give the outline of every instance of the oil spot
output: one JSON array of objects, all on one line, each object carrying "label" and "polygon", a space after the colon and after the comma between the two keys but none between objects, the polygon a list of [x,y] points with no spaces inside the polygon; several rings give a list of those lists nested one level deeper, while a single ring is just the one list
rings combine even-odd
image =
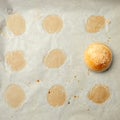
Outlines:
[{"label": "oil spot", "polygon": [[26,61],[24,57],[24,53],[22,51],[18,50],[19,51],[15,51],[9,52],[7,53],[5,59],[6,57],[6,61],[9,66],[10,66],[13,71],[19,71],[23,69],[26,65]]},{"label": "oil spot", "polygon": [[46,17],[43,21],[43,26],[44,30],[51,34],[53,33],[57,33],[60,32],[63,27],[63,22],[61,18],[59,16],[55,15],[50,15]]},{"label": "oil spot", "polygon": [[98,85],[94,86],[90,92],[89,91],[88,98],[94,102],[94,103],[101,104],[105,102],[107,100],[109,100],[107,99],[111,96],[110,95],[109,87],[104,85]]},{"label": "oil spot", "polygon": [[90,16],[87,21],[86,28],[87,32],[92,33],[94,33],[98,32],[105,27],[106,21],[106,19],[102,16]]},{"label": "oil spot", "polygon": [[54,107],[62,106],[65,102],[66,100],[66,93],[64,87],[60,85],[54,85],[53,88],[52,86],[48,92],[47,99],[49,104]]},{"label": "oil spot", "polygon": [[11,85],[6,89],[5,94],[5,100],[9,106],[13,107],[11,108],[16,108],[22,105],[25,100],[26,97],[25,94],[24,90],[19,86],[19,85],[13,84]]},{"label": "oil spot", "polygon": [[49,68],[58,68],[64,64],[67,57],[66,55],[62,50],[58,49],[53,49],[55,50],[50,51],[46,57],[44,59],[44,64]]},{"label": "oil spot", "polygon": [[20,35],[24,33],[26,29],[26,24],[24,18],[19,14],[11,14],[13,15],[9,15],[7,19],[7,26],[9,29],[10,30],[16,35]]}]

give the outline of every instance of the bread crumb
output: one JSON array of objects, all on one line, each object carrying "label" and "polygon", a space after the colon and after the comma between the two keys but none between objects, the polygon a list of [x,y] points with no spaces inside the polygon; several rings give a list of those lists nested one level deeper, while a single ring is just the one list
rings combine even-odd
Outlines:
[{"label": "bread crumb", "polygon": [[74,98],[77,99],[80,97],[75,95]]},{"label": "bread crumb", "polygon": [[76,74],[74,77],[75,78],[77,78]]},{"label": "bread crumb", "polygon": [[39,83],[42,81],[38,80],[35,82]]},{"label": "bread crumb", "polygon": [[70,101],[68,101],[68,104],[70,104]]}]

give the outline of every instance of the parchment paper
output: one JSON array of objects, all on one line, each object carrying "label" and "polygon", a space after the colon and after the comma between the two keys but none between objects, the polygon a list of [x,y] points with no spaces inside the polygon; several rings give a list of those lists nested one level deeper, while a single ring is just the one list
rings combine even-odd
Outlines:
[{"label": "parchment paper", "polygon": [[[7,0],[0,0],[0,24],[1,28],[0,43],[0,120],[67,120],[120,120],[120,64],[120,13],[119,15],[120,7],[120,1],[118,0],[76,0]],[[106,44],[112,49],[113,55],[113,63],[111,67],[108,71],[101,73],[96,73],[88,70],[84,62],[84,52],[89,44],[93,43],[96,42],[101,42]],[[8,106],[4,100],[4,92],[7,86],[13,83],[21,85],[24,89],[26,93],[26,98],[25,102],[21,108],[17,109],[13,109]],[[6,52],[11,50],[15,50],[20,49],[25,51],[25,56],[28,62],[27,67],[23,70],[19,72],[14,72],[7,68],[5,61],[5,56]],[[27,32],[21,36],[17,37],[7,30],[5,21],[9,14],[15,13],[17,12],[24,16],[24,17],[27,22]],[[59,48],[64,50],[67,55],[67,60],[64,65],[58,69],[49,69],[42,64],[43,57],[46,53],[55,48]],[[96,84],[105,84],[109,86],[112,94],[110,100],[104,104],[100,105],[94,103],[90,101],[87,97],[88,91]],[[64,86],[66,90],[67,96],[66,102],[63,106],[54,108],[48,104],[46,97],[49,89],[56,84],[60,84]],[[57,14],[62,18],[64,22],[64,26],[61,32],[57,34],[52,34],[50,35],[44,31],[41,24],[46,15]],[[111,24],[98,33],[93,34],[86,32],[85,27],[86,22],[89,16],[96,15],[104,16],[107,19],[111,21]],[[74,94],[75,95],[80,97],[77,99],[73,98]],[[37,79],[41,80],[40,84],[36,83]],[[67,104],[69,100],[70,104]]]}]

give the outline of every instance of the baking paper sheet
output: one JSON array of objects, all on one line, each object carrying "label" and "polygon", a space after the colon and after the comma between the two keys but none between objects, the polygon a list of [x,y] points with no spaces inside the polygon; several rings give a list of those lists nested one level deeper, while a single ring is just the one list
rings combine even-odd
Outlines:
[{"label": "baking paper sheet", "polygon": [[[100,0],[49,0],[28,0],[30,1],[22,0],[0,0],[0,24],[1,28],[0,43],[0,120],[65,120],[120,120],[120,73],[119,75],[120,67],[120,24],[120,17],[119,13],[120,9],[120,0]],[[106,44],[112,49],[113,55],[113,62],[111,67],[108,71],[101,73],[96,73],[88,70],[84,62],[84,53],[89,44],[93,43],[96,42],[101,42]],[[18,109],[13,109],[9,107],[6,103],[4,99],[4,91],[6,90],[7,86],[14,83],[18,84],[23,87],[26,94],[26,99],[22,107]],[[5,60],[5,56],[6,52],[11,51],[18,49],[25,51],[25,57],[28,62],[26,67],[22,71],[18,72],[14,72],[9,69],[6,64]],[[87,97],[88,91],[96,84],[104,84],[109,86],[111,93],[111,99],[104,104],[100,105],[94,103],[90,101]],[[51,50],[57,48],[64,50],[67,56],[67,59],[64,65],[58,69],[49,69],[43,65],[43,57]],[[25,19],[27,28],[25,34],[18,37],[12,34],[6,27],[6,20],[8,16],[13,13],[20,13]],[[67,99],[64,105],[56,108],[49,105],[46,98],[49,89],[56,84],[60,84],[65,87],[67,95]],[[85,27],[86,22],[89,16],[93,15],[102,16],[111,21],[111,24],[98,33],[93,34],[86,32]],[[44,31],[42,27],[42,22],[44,18],[48,15],[53,15],[55,14],[60,16],[64,22],[64,26],[61,32],[54,34],[49,34]],[[40,84],[36,83],[36,80],[41,80]],[[80,97],[77,99],[73,99],[75,95]]]}]

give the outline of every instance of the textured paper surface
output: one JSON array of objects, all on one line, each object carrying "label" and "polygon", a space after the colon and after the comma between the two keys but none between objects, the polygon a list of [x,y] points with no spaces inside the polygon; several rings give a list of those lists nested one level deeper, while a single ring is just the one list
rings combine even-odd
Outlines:
[{"label": "textured paper surface", "polygon": [[[0,26],[1,30],[0,39],[0,120],[50,120],[48,119],[57,120],[75,120],[79,119],[84,120],[119,120],[120,116],[119,112],[120,112],[120,73],[119,75],[120,67],[120,32],[120,17],[119,13],[120,9],[120,0],[112,0],[101,1],[95,0],[43,0],[45,1],[39,0],[40,1],[34,0],[29,1],[21,0],[17,0],[1,1],[0,6],[1,6],[0,15]],[[96,42],[100,42],[104,43],[109,46],[112,50],[113,54],[113,63],[110,69],[103,73],[96,73],[88,70],[84,62],[84,53],[89,44],[93,43]],[[24,90],[26,94],[26,98],[24,103],[19,109],[14,109],[8,106],[4,99],[4,92],[10,84],[17,84],[21,86]],[[92,102],[88,99],[87,95],[89,91],[95,84],[104,84],[109,86],[111,94],[111,98],[103,104],[98,105]],[[57,48],[62,50],[66,53],[67,57],[65,64],[58,69],[48,69],[43,63],[43,57],[50,51]],[[11,71],[11,70],[7,65],[5,59],[5,54],[10,51],[19,50],[17,49],[24,51],[25,57],[27,63],[26,67],[22,70],[18,72]],[[47,101],[47,94],[50,88],[55,84],[59,84],[64,86],[67,95],[67,99],[63,106],[57,107],[56,108],[49,105]],[[24,18],[26,22],[26,30],[24,34],[20,36],[16,36],[12,33],[6,28],[6,20],[9,14],[13,14],[14,13],[20,13]],[[93,33],[93,34],[86,32],[85,25],[88,18],[90,15],[104,16],[106,19],[111,21],[111,23],[98,33]],[[42,23],[43,19],[49,15],[57,15],[61,17],[63,21],[64,25],[61,32],[53,34],[49,34],[43,30]],[[74,96],[79,96],[79,98],[75,99]],[[40,79],[40,83],[35,82]]]}]

